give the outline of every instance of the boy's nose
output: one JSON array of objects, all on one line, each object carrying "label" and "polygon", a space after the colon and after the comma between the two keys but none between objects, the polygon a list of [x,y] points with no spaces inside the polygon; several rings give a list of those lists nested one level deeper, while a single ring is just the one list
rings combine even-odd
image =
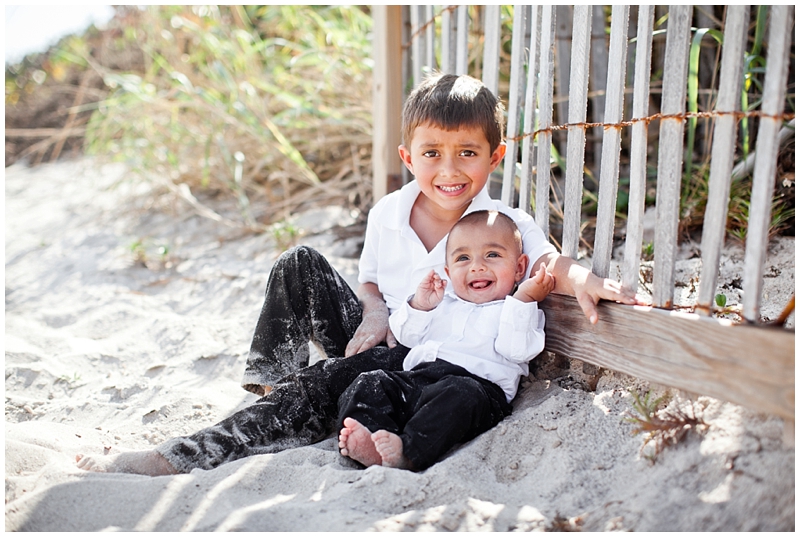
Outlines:
[{"label": "boy's nose", "polygon": [[454,159],[448,158],[443,159],[441,168],[440,172],[442,176],[449,177],[455,177],[460,175],[460,171]]}]

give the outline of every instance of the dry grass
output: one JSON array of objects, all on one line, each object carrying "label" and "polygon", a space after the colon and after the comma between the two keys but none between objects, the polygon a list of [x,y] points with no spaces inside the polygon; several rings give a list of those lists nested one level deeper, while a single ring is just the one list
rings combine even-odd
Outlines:
[{"label": "dry grass", "polygon": [[667,395],[653,399],[650,390],[643,398],[636,391],[632,390],[634,411],[626,414],[624,420],[634,425],[633,434],[645,434],[645,439],[641,448],[642,456],[654,463],[657,457],[667,446],[676,444],[685,438],[689,431],[703,432],[708,426],[703,419],[695,414],[694,405],[690,402],[687,411],[680,408],[676,399],[664,408],[660,408],[667,401]]}]

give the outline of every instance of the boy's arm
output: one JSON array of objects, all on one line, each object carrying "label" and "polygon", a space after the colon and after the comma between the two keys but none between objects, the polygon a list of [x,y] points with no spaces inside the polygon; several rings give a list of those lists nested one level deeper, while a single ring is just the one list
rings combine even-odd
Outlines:
[{"label": "boy's arm", "polygon": [[362,321],[346,348],[345,358],[372,348],[384,340],[391,349],[396,346],[397,342],[388,325],[389,311],[382,294],[375,283],[361,283],[358,288],[356,293],[362,305]]},{"label": "boy's arm", "polygon": [[536,262],[536,266],[544,263],[555,279],[554,293],[575,296],[585,315],[592,324],[597,323],[597,313],[596,304],[601,300],[608,300],[631,305],[640,303],[632,292],[624,290],[619,282],[605,278],[600,278],[571,258],[555,253],[551,253],[541,256]]}]

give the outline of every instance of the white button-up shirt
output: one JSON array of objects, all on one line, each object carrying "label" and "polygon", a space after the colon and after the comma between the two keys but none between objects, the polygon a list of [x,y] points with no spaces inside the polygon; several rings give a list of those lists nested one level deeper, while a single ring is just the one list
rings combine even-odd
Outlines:
[{"label": "white button-up shirt", "polygon": [[[397,310],[416,289],[420,281],[433,269],[444,279],[448,279],[444,272],[446,235],[429,253],[410,225],[410,216],[413,205],[421,191],[416,181],[412,181],[401,189],[382,198],[374,205],[369,214],[364,246],[359,262],[359,283],[373,283],[377,285],[391,312]],[[515,221],[522,235],[524,252],[530,257],[528,275],[536,260],[546,253],[556,252],[556,248],[547,241],[542,231],[530,215],[519,209],[511,209],[498,200],[491,199],[485,187],[475,198],[465,212],[466,214],[480,210],[494,210],[505,213]],[[448,281],[448,290],[452,288]]]},{"label": "white button-up shirt", "polygon": [[545,317],[536,302],[526,303],[511,297],[483,304],[477,304],[465,301],[447,291],[441,304],[429,312],[414,309],[406,302],[390,316],[389,322],[393,333],[399,342],[412,349],[404,360],[403,368],[408,371],[420,363],[433,361],[438,358],[459,366],[476,375],[494,383],[502,388],[509,403],[516,394],[520,377],[529,375],[528,362],[543,350]]}]

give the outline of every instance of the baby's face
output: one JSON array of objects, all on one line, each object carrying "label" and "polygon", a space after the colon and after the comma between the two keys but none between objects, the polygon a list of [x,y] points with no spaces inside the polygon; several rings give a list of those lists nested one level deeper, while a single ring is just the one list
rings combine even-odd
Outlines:
[{"label": "baby's face", "polygon": [[445,270],[457,295],[467,301],[480,304],[503,299],[512,291],[516,283],[523,277],[526,267],[526,257],[520,253],[512,234],[498,227],[492,227],[483,224],[458,227],[450,233]]}]

